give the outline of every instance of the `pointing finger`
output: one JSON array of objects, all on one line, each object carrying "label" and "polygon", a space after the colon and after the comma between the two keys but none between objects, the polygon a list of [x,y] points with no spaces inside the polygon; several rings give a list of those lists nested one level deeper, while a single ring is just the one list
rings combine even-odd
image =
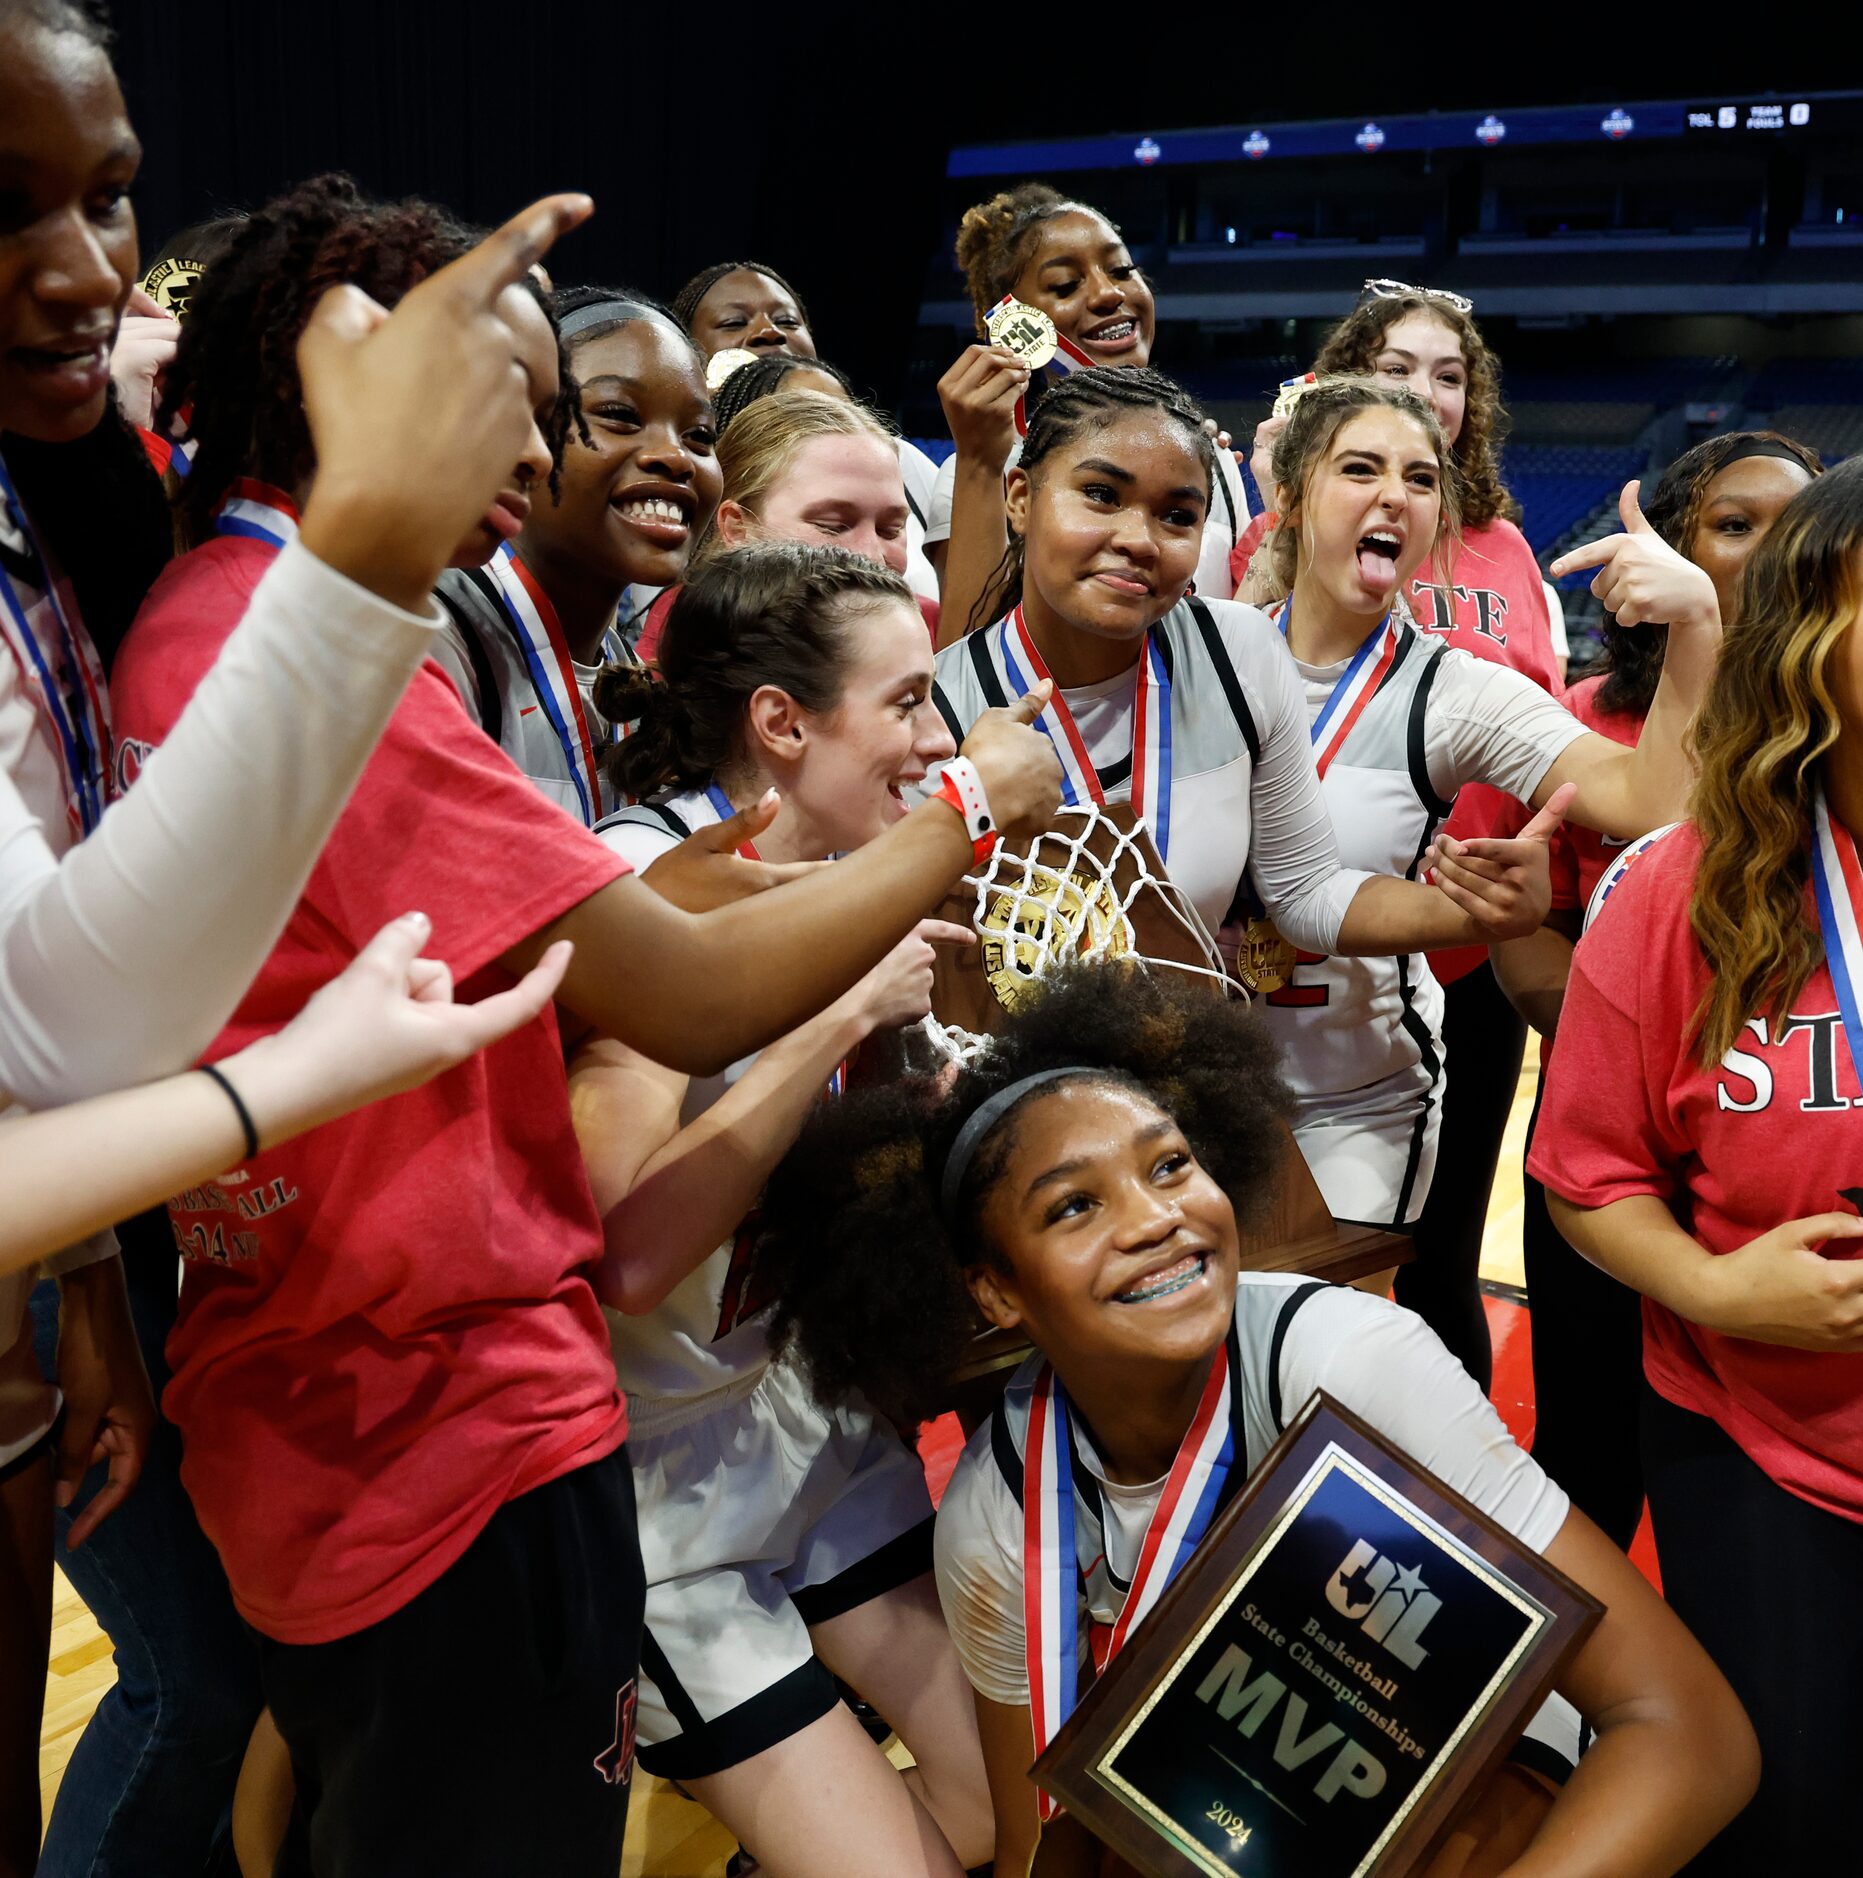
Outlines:
[{"label": "pointing finger", "polygon": [[1653,529],[1640,508],[1640,481],[1633,479],[1625,484],[1620,494],[1619,513],[1626,533],[1633,535],[1652,533]]},{"label": "pointing finger", "polygon": [[488,308],[506,288],[519,282],[561,236],[576,227],[593,213],[594,203],[586,194],[571,192],[544,197],[521,211],[466,254],[433,277],[435,281],[449,280],[453,286],[463,288]]}]

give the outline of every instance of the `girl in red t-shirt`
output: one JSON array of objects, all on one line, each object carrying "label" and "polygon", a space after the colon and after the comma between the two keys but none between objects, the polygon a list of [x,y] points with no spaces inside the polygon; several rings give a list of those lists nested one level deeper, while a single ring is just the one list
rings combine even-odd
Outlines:
[{"label": "girl in red t-shirt", "polygon": [[[1641,1329],[1634,1294],[1574,1254],[1550,1222],[1542,1183],[1529,1172],[1525,1178],[1523,1250],[1532,1311],[1536,1457],[1612,1537],[1628,1548],[1641,1516],[1644,1487],[1635,1447],[1622,1436],[1634,1422],[1641,1383]],[[1697,445],[1670,464],[1651,495],[1646,515],[1655,532],[1712,578],[1723,619],[1732,618],[1740,572],[1785,505],[1821,470],[1815,452],[1772,432],[1735,432]],[[1549,1054],[1579,923],[1601,877],[1625,845],[1569,821],[1554,836],[1553,915],[1540,933],[1496,948],[1496,973],[1518,1007],[1543,1034],[1542,1062]],[[1605,666],[1568,689],[1563,702],[1586,725],[1625,745],[1636,743],[1655,691],[1669,629],[1659,624],[1629,630],[1612,621],[1604,627]]]},{"label": "girl in red t-shirt", "polygon": [[1855,627],[1863,536],[1863,463],[1822,476],[1787,506],[1749,563],[1697,735],[1701,770],[1694,820],[1638,854],[1575,955],[1531,1168],[1548,1187],[1555,1222],[1580,1251],[1644,1295],[1643,1462],[1666,1593],[1741,1694],[1763,1747],[1760,1793],[1702,1871],[1811,1871],[1854,1856],[1853,1779],[1863,1744],[1863,1627],[1854,1608],[1863,1573],[1863,1261],[1859,1263],[1863,1093],[1862,949],[1855,924],[1863,883],[1852,830],[1863,826],[1863,702]]}]

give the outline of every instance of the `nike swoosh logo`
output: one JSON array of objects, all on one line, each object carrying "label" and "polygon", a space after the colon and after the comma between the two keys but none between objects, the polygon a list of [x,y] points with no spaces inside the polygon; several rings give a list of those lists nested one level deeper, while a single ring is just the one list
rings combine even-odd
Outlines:
[{"label": "nike swoosh logo", "polygon": [[540,708],[536,705],[526,707],[522,707],[519,713],[520,716],[532,714]]}]

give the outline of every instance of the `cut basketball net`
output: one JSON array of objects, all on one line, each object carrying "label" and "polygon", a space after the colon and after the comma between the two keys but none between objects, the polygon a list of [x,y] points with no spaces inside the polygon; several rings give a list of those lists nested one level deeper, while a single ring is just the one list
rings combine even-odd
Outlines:
[{"label": "cut basketball net", "polygon": [[[1196,909],[1157,864],[1141,818],[1131,817],[1126,828],[1094,804],[1059,808],[1056,823],[1023,852],[999,843],[980,872],[964,876],[964,883],[975,895],[969,921],[978,934],[987,974],[999,1004],[1011,1011],[1058,968],[1090,958],[1122,958],[1147,967],[1162,967],[1204,977],[1231,994],[1240,989],[1222,966],[1220,954]],[[1134,906],[1145,893],[1176,923],[1188,948],[1210,962],[1198,964],[1143,948],[1134,921]],[[940,1021],[934,1012],[919,1026],[939,1058],[954,1064],[970,1064],[989,1047],[991,1036]]]}]

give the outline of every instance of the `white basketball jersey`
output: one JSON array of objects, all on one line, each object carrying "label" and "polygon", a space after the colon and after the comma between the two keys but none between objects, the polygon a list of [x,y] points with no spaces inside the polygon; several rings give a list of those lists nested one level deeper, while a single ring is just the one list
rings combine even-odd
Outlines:
[{"label": "white basketball jersey", "polygon": [[[630,1420],[636,1431],[650,1432],[657,1420],[654,1404],[680,1403],[752,1381],[771,1360],[766,1325],[773,1300],[760,1289],[751,1253],[757,1224],[754,1213],[731,1240],[719,1245],[654,1311],[640,1316],[608,1312],[619,1383],[630,1400]],[[596,834],[640,872],[693,831],[723,819],[704,791],[692,791],[620,810],[597,827]],[[691,1078],[682,1107],[680,1126],[690,1125],[727,1091],[756,1061],[754,1054],[731,1065],[722,1075]]]}]

